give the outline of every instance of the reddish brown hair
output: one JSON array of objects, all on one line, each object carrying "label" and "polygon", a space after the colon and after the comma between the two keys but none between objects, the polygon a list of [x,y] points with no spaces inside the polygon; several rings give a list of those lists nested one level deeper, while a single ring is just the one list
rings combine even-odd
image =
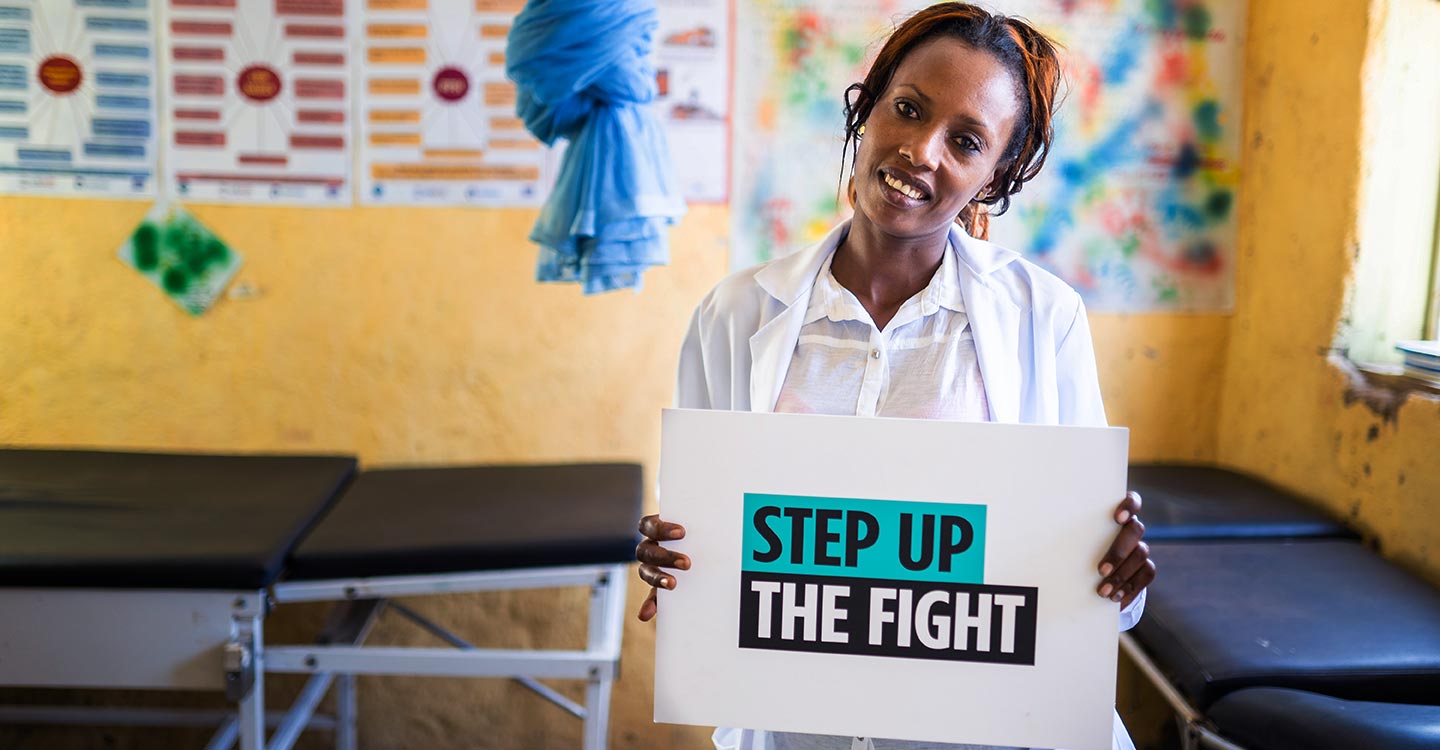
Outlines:
[{"label": "reddish brown hair", "polygon": [[994,56],[1011,73],[1016,83],[1021,110],[1013,134],[1000,160],[999,176],[986,192],[966,206],[956,219],[975,237],[988,238],[988,206],[999,206],[993,213],[1000,216],[1010,207],[1010,198],[1042,169],[1053,138],[1052,120],[1057,103],[1061,77],[1061,66],[1055,43],[1021,19],[995,14],[968,3],[950,2],[932,5],[905,20],[884,43],[863,82],[854,84],[845,91],[845,148],[858,147],[859,129],[868,118],[879,96],[883,95],[905,55],[934,38],[950,37]]}]

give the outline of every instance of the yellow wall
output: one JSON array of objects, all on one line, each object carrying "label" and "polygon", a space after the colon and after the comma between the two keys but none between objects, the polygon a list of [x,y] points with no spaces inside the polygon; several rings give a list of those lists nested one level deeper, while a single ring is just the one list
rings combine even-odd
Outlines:
[{"label": "yellow wall", "polygon": [[[652,477],[658,446],[658,410],[668,403],[678,341],[691,306],[725,272],[725,211],[697,207],[674,234],[672,266],[647,273],[645,292],[582,298],[572,287],[542,287],[531,282],[534,251],[524,240],[534,213],[519,211],[194,207],[195,213],[245,255],[239,281],[255,291],[248,299],[225,299],[203,318],[190,319],[113,256],[146,207],[133,203],[0,197],[0,444],[90,445],[210,450],[347,451],[369,464],[613,459],[644,461]],[[1212,460],[1258,472],[1318,498],[1380,539],[1388,553],[1440,579],[1440,515],[1425,507],[1440,495],[1440,470],[1422,450],[1440,444],[1440,403],[1413,399],[1389,422],[1346,400],[1346,378],[1327,362],[1353,253],[1360,168],[1361,72],[1369,30],[1365,4],[1346,0],[1252,0],[1246,57],[1245,142],[1236,315],[1097,315],[1092,319],[1110,421],[1132,427],[1132,458]],[[362,735],[370,748],[548,747],[576,741],[579,724],[506,682],[388,679],[362,682]],[[576,596],[506,595],[468,597],[423,607],[485,643],[575,645],[583,632]],[[704,731],[650,725],[652,629],[631,621],[612,717],[615,748],[703,746]],[[298,638],[318,612],[282,613],[274,632]],[[376,637],[396,644],[426,641],[389,624]]]},{"label": "yellow wall", "polygon": [[[1413,395],[1387,420],[1347,394],[1346,373],[1328,361],[1345,293],[1359,247],[1356,209],[1364,180],[1362,165],[1362,78],[1368,42],[1382,38],[1384,13],[1407,12],[1409,23],[1436,24],[1437,4],[1377,0],[1373,17],[1367,3],[1295,1],[1253,2],[1246,62],[1246,154],[1240,204],[1241,261],[1220,416],[1218,459],[1314,496],[1376,538],[1385,553],[1440,583],[1440,462],[1436,462],[1436,446],[1440,446],[1440,400]],[[1422,71],[1412,85],[1427,85]]]},{"label": "yellow wall", "polygon": [[[1246,60],[1246,145],[1239,211],[1241,245],[1236,314],[1231,324],[1218,429],[1217,456],[1222,463],[1254,472],[1318,499],[1374,537],[1386,554],[1440,583],[1440,463],[1434,459],[1440,442],[1440,399],[1413,395],[1387,420],[1348,393],[1349,377],[1328,360],[1359,244],[1357,205],[1370,162],[1362,148],[1365,105],[1377,82],[1363,80],[1368,42],[1383,38],[1385,13],[1404,13],[1404,23],[1436,26],[1440,5],[1406,0],[1376,0],[1372,16],[1369,3],[1298,0],[1253,0]],[[1422,89],[1439,85],[1440,70],[1415,70],[1406,84]],[[1436,169],[1434,164],[1418,163],[1414,170]]]}]

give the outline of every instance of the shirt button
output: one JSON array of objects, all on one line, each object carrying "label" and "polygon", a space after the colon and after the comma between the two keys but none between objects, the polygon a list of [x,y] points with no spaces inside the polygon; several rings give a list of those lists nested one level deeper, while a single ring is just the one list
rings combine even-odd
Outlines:
[{"label": "shirt button", "polygon": [[871,354],[872,358],[876,359],[880,359],[880,351],[877,347],[877,349],[873,349]]}]

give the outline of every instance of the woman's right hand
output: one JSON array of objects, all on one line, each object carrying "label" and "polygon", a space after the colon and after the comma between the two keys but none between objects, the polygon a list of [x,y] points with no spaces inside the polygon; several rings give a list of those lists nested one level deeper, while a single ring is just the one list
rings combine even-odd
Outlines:
[{"label": "woman's right hand", "polygon": [[665,572],[661,568],[689,570],[691,562],[688,556],[661,547],[658,542],[683,539],[686,533],[682,525],[662,521],[656,513],[642,518],[639,524],[639,532],[644,538],[636,548],[635,558],[640,563],[639,576],[651,588],[637,615],[641,621],[650,621],[657,613],[657,596],[656,589],[662,587],[672,591],[676,585],[675,574]]}]

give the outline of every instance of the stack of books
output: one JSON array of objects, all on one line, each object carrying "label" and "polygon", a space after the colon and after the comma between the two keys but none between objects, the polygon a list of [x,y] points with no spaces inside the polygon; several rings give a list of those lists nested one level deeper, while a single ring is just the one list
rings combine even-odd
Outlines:
[{"label": "stack of books", "polygon": [[1404,374],[1408,377],[1424,381],[1433,385],[1440,386],[1440,341],[1403,341],[1396,344],[1396,349],[1402,353],[1404,358]]}]

